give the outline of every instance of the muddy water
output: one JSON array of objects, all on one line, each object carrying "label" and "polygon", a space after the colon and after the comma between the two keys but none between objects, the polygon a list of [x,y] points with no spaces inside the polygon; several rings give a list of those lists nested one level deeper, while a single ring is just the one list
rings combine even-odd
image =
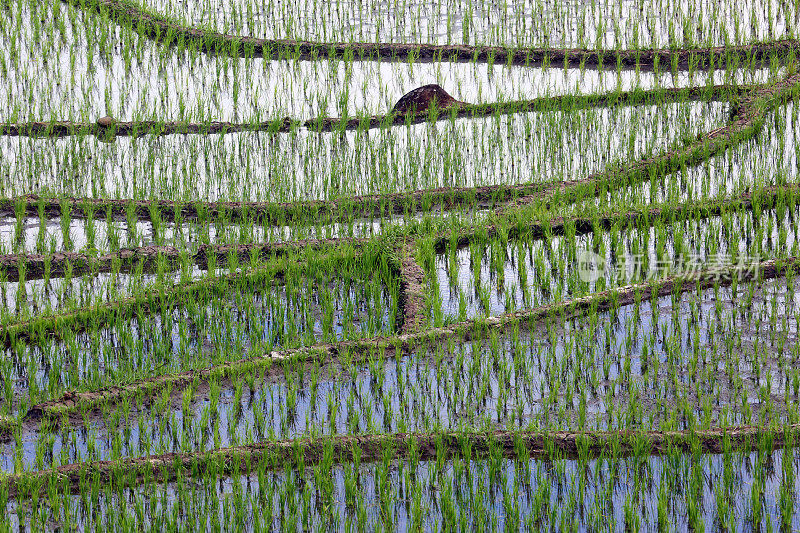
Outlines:
[{"label": "muddy water", "polygon": [[8,502],[5,522],[14,529],[24,523],[44,529],[77,527],[81,529],[131,527],[146,529],[150,526],[245,531],[264,529],[346,531],[358,528],[371,529],[440,531],[459,526],[475,531],[490,526],[499,530],[622,530],[659,531],[659,524],[677,531],[724,528],[728,530],[749,530],[756,522],[800,528],[796,510],[800,504],[800,486],[796,473],[800,465],[797,452],[791,449],[762,454],[756,452],[725,455],[673,455],[611,460],[560,460],[554,461],[497,459],[425,461],[393,460],[387,463],[335,464],[330,467],[306,466],[303,473],[286,469],[221,478],[187,479],[179,483],[150,484],[115,492],[101,490],[97,499],[74,496],[59,500],[61,508],[50,508],[51,500],[42,497],[37,504]]},{"label": "muddy water", "polygon": [[[270,439],[322,433],[328,434],[423,431],[469,427],[575,429],[679,429],[727,424],[739,425],[787,421],[800,392],[800,376],[796,368],[800,290],[781,279],[761,284],[742,283],[734,294],[729,288],[684,294],[679,300],[665,298],[566,323],[503,333],[486,340],[467,343],[444,342],[432,350],[419,349],[410,355],[367,363],[310,365],[301,372],[273,370],[261,377],[247,376],[197,389],[192,396],[179,391],[171,397],[90,416],[80,427],[61,428],[45,438],[36,427],[25,426],[20,437],[21,448],[12,441],[5,443],[3,470],[10,470],[16,462],[28,469],[95,458],[129,457],[183,450],[203,450]],[[42,448],[41,463],[36,460],[37,446]]]}]

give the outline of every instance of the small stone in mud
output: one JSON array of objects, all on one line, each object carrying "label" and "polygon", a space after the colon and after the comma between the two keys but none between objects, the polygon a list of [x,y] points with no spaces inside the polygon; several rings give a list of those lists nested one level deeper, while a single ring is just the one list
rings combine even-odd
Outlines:
[{"label": "small stone in mud", "polygon": [[116,125],[116,120],[110,116],[105,116],[98,119],[97,122],[99,129],[97,135],[97,139],[105,143],[113,143],[116,139],[116,130],[112,126]]},{"label": "small stone in mud", "polygon": [[455,106],[459,106],[465,103],[456,100],[437,84],[429,84],[413,90],[400,98],[393,108],[392,113],[401,114],[405,114],[410,112],[417,113],[426,112],[433,104],[439,109],[443,109]]}]

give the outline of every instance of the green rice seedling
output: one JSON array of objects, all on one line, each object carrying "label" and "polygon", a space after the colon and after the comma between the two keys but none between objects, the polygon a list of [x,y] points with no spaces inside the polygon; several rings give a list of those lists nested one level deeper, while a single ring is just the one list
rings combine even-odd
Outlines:
[{"label": "green rice seedling", "polygon": [[[768,191],[775,186],[793,195],[796,109],[789,91],[773,102],[756,89],[712,85],[772,84],[793,73],[789,57],[728,55],[713,66],[665,55],[662,64],[630,69],[622,58],[626,48],[734,45],[795,35],[792,7],[772,2],[731,7],[722,3],[607,5],[478,6],[468,3],[395,6],[404,17],[391,18],[377,5],[223,3],[213,9],[204,1],[158,6],[119,5],[131,16],[121,17],[112,5],[22,2],[0,18],[0,74],[10,88],[0,102],[10,123],[50,120],[47,136],[0,139],[0,196],[10,210],[7,236],[0,225],[0,250],[49,256],[42,279],[28,256],[16,282],[2,277],[2,325],[9,341],[2,358],[3,412],[19,427],[2,455],[4,471],[32,472],[55,465],[107,459],[126,472],[110,483],[88,472],[76,496],[30,485],[10,499],[0,492],[9,528],[224,529],[227,523],[252,523],[268,528],[394,528],[408,520],[416,529],[475,528],[479,517],[495,529],[598,529],[654,523],[701,528],[713,514],[728,529],[792,522],[794,461],[784,453],[777,477],[762,466],[777,457],[766,440],[748,468],[744,457],[702,455],[697,437],[687,437],[694,452],[651,457],[642,433],[630,458],[615,441],[604,458],[587,445],[577,460],[563,457],[552,441],[542,456],[492,437],[509,430],[584,432],[698,431],[734,425],[796,422],[795,299],[791,275],[761,283],[746,277],[699,287],[685,279],[652,298],[665,275],[725,257],[734,263],[796,256],[796,203]],[[281,46],[257,53],[253,40],[231,42],[211,31],[232,35],[295,38],[302,41],[435,41],[499,45],[494,57],[419,62],[424,46],[396,62],[369,62],[357,43],[329,61],[333,43],[317,48],[318,58]],[[466,111],[434,109],[395,126],[382,116],[407,89],[430,79],[477,106]],[[117,259],[108,273],[55,262],[58,252],[72,250],[96,256],[153,245],[176,247],[180,259],[129,268]],[[365,237],[353,249],[343,240],[331,245],[338,255],[312,248],[267,259],[260,252],[211,254],[208,265],[193,263],[199,247],[320,238]],[[406,311],[398,265],[407,246],[421,267],[425,322],[417,330],[395,334]],[[391,446],[348,450],[304,454],[304,447],[338,438],[391,440],[408,432],[436,436],[433,451],[423,446],[406,457]],[[592,59],[523,65],[501,51],[527,46],[604,48],[597,70]],[[174,463],[138,483],[129,462],[153,453],[208,454],[187,470]],[[289,455],[258,460],[254,452],[221,460],[211,453],[239,444],[265,450],[278,439],[288,439]],[[224,119],[258,130],[226,133],[165,134],[173,120],[194,121],[201,131]],[[597,254],[606,271],[590,282],[576,268],[584,249]],[[121,135],[123,122],[153,120],[153,129],[138,138]],[[92,133],[103,113],[116,117],[115,138]],[[31,430],[30,418],[59,398],[54,418]],[[76,134],[53,140],[60,120],[82,123]],[[637,283],[648,288],[603,298],[599,292]],[[755,122],[733,133],[726,125],[751,113]],[[587,219],[583,222],[557,229],[559,217]],[[324,131],[326,118],[355,118]],[[161,203],[173,199],[187,210],[176,213]],[[528,188],[520,199],[507,191],[520,184]],[[463,444],[488,434],[486,447]],[[705,479],[720,489],[706,499]],[[58,51],[71,69],[48,59]],[[458,431],[458,449],[444,435]],[[38,193],[38,206],[19,196]],[[221,205],[216,200],[267,204]],[[731,504],[752,497],[744,510]],[[52,197],[60,209],[44,211]]]}]

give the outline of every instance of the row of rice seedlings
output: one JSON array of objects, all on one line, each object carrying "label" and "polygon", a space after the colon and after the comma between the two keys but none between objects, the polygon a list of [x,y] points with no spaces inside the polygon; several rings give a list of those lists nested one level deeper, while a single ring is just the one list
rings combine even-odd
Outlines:
[{"label": "row of rice seedlings", "polygon": [[[433,325],[511,312],[581,296],[593,292],[671,276],[691,276],[707,268],[729,269],[735,266],[745,269],[766,258],[800,254],[800,238],[795,230],[795,222],[800,216],[800,208],[794,199],[781,199],[775,208],[765,209],[757,198],[752,209],[727,210],[721,216],[674,219],[669,215],[614,225],[609,231],[598,227],[586,234],[576,234],[575,226],[568,224],[563,235],[551,235],[540,238],[497,239],[487,240],[478,234],[470,245],[459,248],[450,243],[442,253],[436,253],[429,243],[422,246],[420,262],[426,270],[430,286],[430,318]],[[500,222],[498,234],[507,234],[514,224]]]},{"label": "row of rice seedlings", "polygon": [[406,42],[448,44],[490,44],[502,46],[576,47],[583,48],[694,47],[749,43],[753,41],[793,36],[799,23],[794,3],[776,0],[740,2],[734,9],[729,2],[717,0],[693,0],[686,2],[668,2],[664,0],[600,1],[573,3],[528,0],[520,2],[484,5],[470,0],[429,2],[416,1],[381,3],[363,3],[350,1],[322,2],[310,0],[289,4],[262,4],[248,0],[227,0],[221,3],[204,0],[157,2],[153,0],[142,0],[143,5],[184,25],[199,26],[224,33],[269,38],[329,41]]},{"label": "row of rice seedlings", "polygon": [[746,191],[765,187],[797,182],[799,150],[797,141],[798,133],[798,106],[793,101],[768,113],[762,131],[752,139],[727,149],[695,167],[688,167],[668,176],[656,176],[643,183],[610,187],[605,194],[569,205],[559,201],[553,208],[557,211],[583,213],[587,209],[601,211],[626,210],[651,203],[682,202],[728,195],[736,195]]},{"label": "row of rice seedlings", "polygon": [[330,274],[331,264],[325,262],[302,269],[290,269],[279,279],[271,280],[272,273],[268,271],[245,284],[234,282],[206,286],[185,301],[150,311],[142,309],[132,318],[119,317],[115,322],[76,333],[71,330],[62,331],[56,340],[49,333],[36,337],[31,342],[15,341],[5,349],[2,361],[3,391],[2,412],[24,413],[29,406],[59,395],[67,389],[93,389],[155,375],[198,368],[268,352],[277,347],[288,348],[337,340],[391,333],[397,320],[398,283],[377,265],[377,273],[365,273],[364,268],[351,262],[336,265],[336,276]]},{"label": "row of rice seedlings", "polygon": [[[232,276],[237,272],[267,268],[259,263],[249,264],[245,261],[230,265],[224,260],[211,266],[196,263],[195,256],[182,252],[176,262],[156,259],[155,270],[145,272],[139,262],[130,268],[112,264],[110,272],[100,272],[76,274],[68,264],[65,272],[53,274],[46,267],[44,272],[31,272],[24,266],[9,280],[9,274],[0,274],[0,327],[12,327],[24,321],[34,321],[72,312],[86,312],[92,307],[101,307],[127,299],[174,289],[180,286],[209,282],[216,278]],[[211,239],[234,244],[250,242],[249,235],[260,234],[267,237],[267,242],[293,242],[300,238],[363,238],[380,236],[385,229],[394,234],[401,231],[400,226],[408,223],[415,227],[431,223],[430,219],[421,215],[389,218],[396,224],[385,223],[382,219],[361,219],[348,223],[319,226],[289,226],[275,227],[242,225],[237,227],[215,224],[192,226],[200,236],[193,235],[194,245],[187,248],[194,253],[199,244],[207,244]],[[444,219],[455,218],[460,225],[466,220],[480,221],[484,216],[481,211],[449,213]],[[179,243],[161,240],[161,245],[174,245]],[[84,253],[92,251],[85,248],[78,251]],[[317,257],[313,252],[308,257]]]},{"label": "row of rice seedlings", "polygon": [[[88,217],[72,218],[69,207],[63,208],[61,218],[26,216],[22,210],[16,217],[0,217],[0,254],[52,254],[65,251],[73,251],[90,255],[100,255],[126,249],[150,246],[164,246],[175,247],[193,254],[203,245],[214,245],[298,241],[310,239],[366,238],[379,236],[386,227],[424,218],[423,213],[408,216],[394,215],[383,217],[370,217],[344,216],[344,221],[330,224],[321,223],[312,217],[306,222],[294,222],[290,225],[273,225],[266,221],[262,224],[252,219],[244,221],[232,221],[226,218],[196,218],[165,221],[154,202],[148,218],[141,219],[131,212],[125,220],[107,216],[101,212],[92,212]],[[455,215],[470,216],[470,207],[468,203],[462,210],[454,206]]]},{"label": "row of rice seedlings", "polygon": [[75,251],[89,254],[157,244],[155,228],[148,221],[136,222],[129,226],[122,220],[109,219],[102,221],[96,220],[93,214],[86,220],[71,218],[68,211],[60,218],[52,218],[44,216],[32,217],[22,214],[0,218],[0,254],[26,254],[34,253],[41,254],[68,251]]},{"label": "row of rice seedlings", "polygon": [[[38,218],[24,216],[25,204],[17,201],[15,208],[18,214],[11,231],[0,237],[0,252],[52,254],[72,250],[91,256],[101,254],[101,250],[110,252],[153,245],[178,247],[181,261],[174,265],[166,265],[155,274],[129,273],[113,267],[111,273],[75,275],[69,268],[65,274],[27,273],[27,269],[20,270],[19,281],[0,281],[0,296],[6,304],[0,312],[0,324],[22,319],[40,313],[48,314],[130,296],[143,290],[151,290],[154,283],[185,282],[208,275],[206,267],[194,264],[194,256],[200,245],[260,242],[286,242],[304,239],[363,238],[380,235],[388,225],[414,223],[425,218],[422,214],[390,216],[386,218],[353,218],[349,221],[331,224],[279,226],[255,223],[251,220],[233,223],[225,217],[184,220],[180,218],[174,222],[164,222],[155,204],[151,207],[149,220],[141,220],[129,209],[125,222],[90,211],[86,219],[72,219],[69,204],[64,203],[58,224],[41,214]],[[473,220],[481,213],[477,211],[457,209],[449,216]],[[10,250],[4,247],[5,236],[10,240]]]},{"label": "row of rice seedlings", "polygon": [[[121,120],[176,120],[202,122],[211,120],[260,121],[297,117],[374,115],[387,113],[398,99],[411,88],[438,81],[458,99],[470,102],[508,101],[555,94],[588,93],[680,84],[699,85],[729,81],[741,83],[764,78],[764,73],[724,68],[711,73],[695,68],[679,76],[634,72],[605,71],[553,68],[535,68],[467,63],[360,62],[350,58],[309,62],[281,61],[202,54],[195,43],[163,48],[130,29],[57,0],[41,2],[19,2],[0,15],[0,75],[8,89],[0,97],[2,121],[71,120],[91,122],[107,114]],[[659,70],[669,72],[669,64]]]},{"label": "row of rice seedlings", "polygon": [[229,476],[223,472],[224,465],[211,462],[204,471],[162,485],[146,479],[130,485],[104,483],[99,476],[87,476],[80,481],[81,495],[64,494],[56,483],[44,494],[28,500],[11,500],[0,494],[0,507],[6,510],[2,519],[6,528],[61,529],[182,529],[307,531],[312,530],[501,530],[505,531],[576,530],[638,530],[689,529],[694,530],[789,529],[798,527],[798,456],[793,448],[771,451],[769,441],[761,438],[752,452],[732,451],[728,445],[722,454],[683,453],[674,447],[662,457],[639,452],[630,457],[593,458],[582,453],[578,458],[531,459],[525,447],[517,447],[515,459],[504,458],[503,450],[490,442],[488,454],[478,457],[465,441],[453,458],[439,445],[434,459],[412,446],[406,458],[396,458],[390,449],[375,461],[364,461],[359,443],[354,444],[353,461],[339,465],[328,451],[317,457],[305,457],[298,448],[291,465],[265,460],[246,463],[252,473],[243,473],[244,464],[234,460]]},{"label": "row of rice seedlings", "polygon": [[444,187],[464,187],[582,179],[611,165],[655,155],[683,137],[693,138],[726,122],[729,105],[722,103],[684,103],[667,105],[501,115],[465,120],[455,120],[376,130],[321,134],[300,130],[284,136],[267,133],[240,133],[223,136],[198,135],[118,139],[112,147],[103,144],[93,137],[72,137],[55,143],[45,139],[0,138],[4,158],[0,164],[0,195],[13,196],[42,191],[52,195],[186,200],[240,200],[285,202]]},{"label": "row of rice seedlings", "polygon": [[74,276],[72,268],[68,266],[65,273],[53,276],[46,270],[43,275],[31,275],[29,280],[25,268],[21,269],[19,279],[7,282],[5,273],[0,281],[0,324],[5,327],[25,321],[32,321],[39,317],[45,317],[98,306],[147,292],[155,291],[179,283],[190,283],[207,277],[223,275],[227,270],[214,268],[210,273],[185,260],[174,265],[158,260],[155,272],[145,274],[139,263],[132,271],[121,271],[118,267],[107,273],[90,273]]},{"label": "row of rice seedlings", "polygon": [[800,383],[797,367],[800,296],[794,279],[742,283],[732,288],[715,288],[628,305],[608,312],[594,311],[562,325],[554,320],[543,326],[514,328],[504,333],[475,334],[473,342],[461,344],[451,339],[446,345],[421,346],[408,355],[386,359],[375,353],[366,360],[351,360],[345,351],[337,362],[293,362],[265,370],[231,369],[228,378],[193,384],[185,389],[137,397],[94,413],[85,413],[77,428],[67,420],[59,427],[25,427],[3,446],[1,470],[37,469],[90,460],[108,460],[177,452],[206,452],[216,448],[303,436],[422,432],[461,429],[585,429],[666,430],[796,422]]}]

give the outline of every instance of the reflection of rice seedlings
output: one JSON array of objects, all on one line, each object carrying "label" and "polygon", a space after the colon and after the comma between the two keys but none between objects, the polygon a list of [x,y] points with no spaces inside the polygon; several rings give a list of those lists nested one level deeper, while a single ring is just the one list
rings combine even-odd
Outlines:
[{"label": "reflection of rice seedlings", "polygon": [[[206,383],[190,382],[182,392],[164,391],[151,401],[146,396],[103,409],[103,416],[84,420],[85,427],[98,429],[94,445],[103,458],[135,457],[140,455],[209,449],[208,437],[213,435],[215,447],[324,433],[357,434],[423,432],[456,429],[538,428],[549,429],[686,429],[795,420],[796,374],[788,363],[797,355],[797,323],[779,323],[782,314],[796,315],[797,299],[793,281],[774,280],[763,284],[747,283],[735,290],[722,288],[686,293],[678,299],[668,296],[561,324],[515,328],[500,334],[494,332],[469,343],[421,346],[412,354],[384,360],[379,354],[356,362],[343,352],[337,362],[293,361],[253,373],[241,368]],[[84,460],[88,445],[82,432],[66,427],[58,439],[76,443],[68,462]],[[20,453],[31,468],[33,433],[25,432]],[[117,434],[137,429],[117,451],[112,444]]]},{"label": "reflection of rice seedlings", "polygon": [[119,318],[108,325],[90,328],[78,334],[64,333],[62,341],[45,338],[38,339],[35,344],[15,343],[6,351],[5,412],[24,412],[26,407],[58,394],[62,391],[80,386],[98,388],[110,383],[122,383],[153,374],[175,372],[243,358],[277,349],[390,333],[396,321],[397,309],[397,282],[385,283],[374,271],[366,279],[356,264],[338,263],[338,275],[331,279],[329,271],[331,263],[320,262],[303,270],[289,269],[280,281],[267,276],[253,277],[247,283],[222,282],[191,293],[191,298],[151,310],[141,307],[131,319]]},{"label": "reflection of rice seedlings", "polygon": [[159,3],[149,0],[144,4],[161,14],[181,20],[184,24],[207,26],[224,33],[271,38],[306,39],[320,41],[449,43],[588,48],[687,47],[710,46],[774,39],[793,35],[797,24],[796,14],[790,5],[774,1],[757,3],[748,1],[734,9],[725,1],[706,3],[695,1],[666,5],[652,1],[598,3],[594,2],[570,3],[548,1],[534,5],[526,3],[484,6],[469,2],[458,2],[446,7],[416,2],[395,6],[378,2],[364,5],[348,4],[334,6],[311,0],[280,6],[228,0],[220,4],[199,1]]},{"label": "reflection of rice seedlings", "polygon": [[[457,317],[468,318],[485,315],[496,315],[622,285],[674,275],[689,274],[714,265],[719,268],[734,264],[746,269],[761,257],[775,257],[800,253],[800,244],[791,221],[800,214],[783,199],[775,208],[761,209],[757,196],[753,209],[733,211],[709,218],[699,210],[696,217],[674,220],[670,215],[613,225],[609,230],[599,229],[576,236],[574,225],[567,224],[563,235],[533,239],[526,237],[512,241],[497,239],[486,242],[478,238],[467,247],[449,247],[441,255],[425,249],[428,277],[434,288],[433,307],[434,325]],[[589,283],[580,277],[578,256],[584,249],[598,256],[601,277]],[[500,235],[508,230],[500,227]]]},{"label": "reflection of rice seedlings", "polygon": [[[794,452],[763,450],[706,455],[683,453],[677,449],[665,456],[643,457],[574,458],[545,461],[524,457],[524,448],[519,448],[516,457],[507,459],[497,445],[490,445],[487,453],[478,456],[467,449],[461,454],[439,459],[412,449],[408,457],[393,461],[388,453],[379,460],[361,461],[362,452],[356,444],[354,461],[338,465],[327,453],[316,459],[299,454],[291,458],[294,468],[263,461],[250,472],[224,476],[216,469],[161,485],[148,480],[118,495],[112,488],[88,477],[80,487],[89,492],[93,487],[101,509],[126,503],[139,510],[129,519],[140,527],[156,521],[205,527],[222,527],[224,512],[264,527],[279,524],[287,516],[307,529],[329,528],[333,523],[358,524],[416,525],[420,528],[443,529],[461,522],[470,526],[489,519],[500,527],[516,529],[522,524],[535,523],[549,529],[563,526],[578,529],[602,527],[615,515],[620,526],[641,523],[675,524],[683,528],[715,520],[740,528],[757,513],[786,521],[777,501],[759,496],[786,483],[785,475],[796,468]],[[113,521],[105,512],[90,513],[88,499],[66,495],[61,499],[39,498],[32,504],[32,520],[45,522],[47,516],[66,516],[65,522],[88,527]],[[12,521],[27,519],[27,507],[13,503]],[[726,504],[739,511],[734,517],[714,516]],[[75,511],[63,514],[62,506]]]},{"label": "reflection of rice seedlings", "polygon": [[[0,526],[37,529],[210,529],[250,523],[254,529],[465,529],[646,529],[648,524],[696,529],[795,526],[798,498],[793,438],[779,445],[762,436],[737,452],[735,439],[720,439],[718,453],[705,455],[697,430],[748,424],[771,430],[797,423],[800,385],[796,277],[683,291],[624,306],[497,329],[490,317],[713,265],[800,255],[796,193],[787,192],[797,173],[797,105],[771,101],[759,136],[668,174],[657,167],[638,184],[615,178],[613,172],[637,160],[685,147],[736,118],[746,94],[717,102],[686,100],[586,108],[565,97],[546,110],[324,133],[301,127],[280,135],[273,132],[101,138],[88,132],[60,139],[0,137],[0,195],[9,199],[0,215],[0,255],[78,252],[93,257],[130,248],[173,246],[182,253],[177,270],[96,273],[36,276],[23,264],[18,282],[0,278],[0,327],[29,321],[28,337],[10,338],[0,358],[0,467],[7,474],[108,459],[123,472],[125,459],[165,453],[204,454],[202,465],[164,483],[147,474],[110,483],[88,472],[70,492],[60,479],[39,493],[35,481],[11,494],[0,476]],[[673,64],[647,69],[534,67],[481,63],[361,61],[352,54],[318,61],[266,60],[225,47],[209,55],[194,40],[163,47],[133,24],[116,22],[76,2],[18,2],[0,14],[0,122],[129,120],[258,122],[331,116],[363,118],[386,113],[411,88],[438,82],[460,100],[478,103],[514,101],[544,96],[728,84],[771,83],[795,72],[793,57],[757,65],[720,64],[712,71]],[[672,48],[743,44],[795,36],[798,16],[792,2],[597,2],[484,5],[473,3],[257,3],[246,0],[151,3],[141,4],[175,20],[232,34],[313,40],[495,44],[505,47]],[[608,171],[599,187],[518,199],[514,205],[471,199],[455,210],[427,201],[395,216],[348,213],[331,224],[322,206],[281,221],[278,209],[268,224],[224,212],[170,219],[154,200],[297,202],[427,189],[577,180]],[[207,275],[190,260],[201,246],[338,237],[368,238],[355,252],[341,243],[276,258],[222,256],[209,262],[212,275],[242,271],[240,280],[215,280],[178,296],[102,316],[101,303],[173,288]],[[599,453],[581,439],[568,457],[554,445],[546,460],[519,440],[511,451],[489,441],[484,450],[472,438],[497,429],[583,432],[605,428],[627,432],[629,450],[617,441]],[[466,340],[423,341],[394,331],[405,315],[400,288],[408,253],[423,268],[425,284],[414,291],[427,325],[477,319]],[[578,215],[593,220],[616,213],[648,210],[658,203],[664,214],[616,224],[525,233],[531,222]],[[209,454],[222,447],[265,443],[294,439],[285,458],[223,461]],[[190,378],[93,403],[69,391],[105,391],[191,370]],[[651,457],[645,430],[689,430],[686,444]],[[72,197],[144,199],[116,215],[68,200]],[[303,444],[335,436],[353,439],[345,457],[329,447],[305,456]],[[61,396],[80,405],[40,421],[31,407]],[[458,443],[419,446],[405,434],[457,431]],[[753,201],[704,213],[709,198],[749,191]],[[591,252],[602,271],[589,280],[575,268],[583,252]],[[365,434],[407,443],[368,449]],[[49,211],[27,194],[60,199],[62,209]],[[788,189],[766,203],[757,192],[773,184]],[[674,215],[686,201],[700,205],[695,212]],[[373,339],[394,334],[392,350]]]}]

